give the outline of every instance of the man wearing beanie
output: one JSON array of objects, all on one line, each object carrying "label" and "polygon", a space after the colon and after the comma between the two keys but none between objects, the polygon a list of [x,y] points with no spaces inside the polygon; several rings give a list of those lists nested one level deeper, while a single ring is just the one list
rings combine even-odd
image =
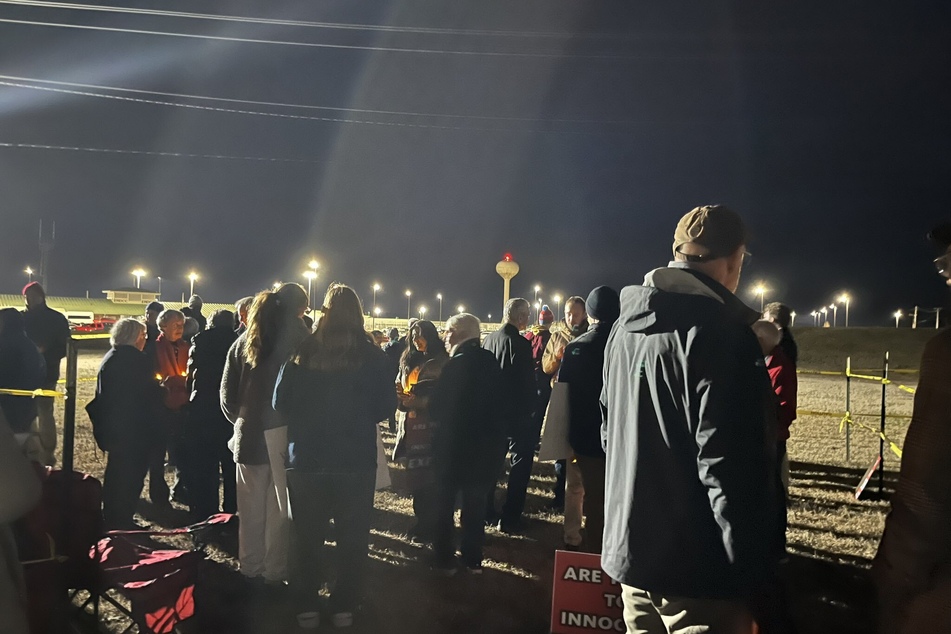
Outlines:
[{"label": "man wearing beanie", "polygon": [[[600,286],[590,292],[585,303],[589,324],[588,331],[577,337],[566,346],[558,380],[568,386],[569,419],[568,440],[574,454],[568,462],[568,469],[578,469],[584,495],[577,502],[581,507],[565,513],[565,530],[566,544],[571,536],[580,533],[582,511],[585,518],[585,547],[589,552],[600,553],[604,523],[605,454],[601,444],[601,411],[599,401],[603,384],[603,367],[605,347],[612,327],[619,315],[620,307],[618,292],[606,286]],[[568,526],[569,518],[578,518],[576,526]]]},{"label": "man wearing beanie", "polygon": [[605,525],[602,554],[602,568],[621,585],[627,632],[666,633],[670,631],[751,632],[754,620],[768,632],[772,614],[763,606],[762,591],[771,587],[775,563],[771,558],[777,479],[765,418],[769,381],[760,347],[750,326],[759,316],[736,297],[748,234],[740,217],[730,209],[717,205],[694,208],[679,221],[674,235],[672,263],[646,274],[643,286],[628,286],[620,292],[620,314],[605,349],[602,435],[606,458]]}]

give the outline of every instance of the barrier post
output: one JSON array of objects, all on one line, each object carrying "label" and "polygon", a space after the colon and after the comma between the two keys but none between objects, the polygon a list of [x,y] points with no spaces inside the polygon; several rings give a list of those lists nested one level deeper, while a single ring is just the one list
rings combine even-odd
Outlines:
[{"label": "barrier post", "polygon": [[72,473],[74,464],[75,418],[76,408],[78,353],[77,342],[70,337],[67,347],[66,364],[66,377],[64,407],[63,451],[62,468],[67,473]]},{"label": "barrier post", "polygon": [[[847,416],[851,416],[851,358],[849,355],[846,362],[846,404],[845,408]],[[847,423],[845,427],[846,460],[847,464],[851,459],[851,443],[850,445],[851,424]]]},{"label": "barrier post", "polygon": [[884,451],[886,419],[886,393],[889,365],[889,354],[887,351],[884,358],[882,382],[881,412],[880,425],[880,442],[878,478],[878,492],[880,499],[883,494],[884,488],[884,470],[885,458]]}]

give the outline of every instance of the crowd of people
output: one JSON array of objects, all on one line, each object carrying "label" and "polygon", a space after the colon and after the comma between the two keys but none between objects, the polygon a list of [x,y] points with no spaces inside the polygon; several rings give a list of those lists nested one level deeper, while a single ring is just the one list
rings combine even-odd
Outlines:
[{"label": "crowd of people", "polygon": [[[627,632],[793,632],[782,580],[789,471],[786,443],[796,416],[798,354],[787,306],[774,302],[759,314],[735,297],[746,254],[747,232],[741,217],[724,206],[704,206],[685,214],[675,228],[672,261],[619,292],[604,285],[566,301],[562,320],[545,305],[532,326],[530,302],[518,297],[504,303],[502,327],[483,338],[481,321],[469,313],[452,315],[441,330],[429,320],[411,320],[406,334],[366,332],[362,302],[349,286],[333,283],[324,296],[315,324],[308,316],[309,297],[299,284],[284,284],[205,317],[197,295],[181,311],[150,303],[143,320],[124,318],[115,323],[88,410],[96,441],[108,456],[103,485],[103,517],[107,528],[134,529],[137,505],[148,477],[148,499],[157,507],[183,503],[197,519],[222,511],[239,515],[239,568],[253,588],[292,592],[299,626],[310,629],[320,625],[319,591],[328,578],[328,539],[336,543],[329,610],[334,627],[349,627],[363,600],[374,493],[380,485],[381,425],[396,434],[392,459],[402,464],[415,518],[409,538],[432,546],[431,568],[437,575],[481,574],[486,526],[507,534],[524,532],[527,489],[543,434],[564,434],[565,447],[548,510],[564,510],[563,549],[600,553],[603,570],[621,585]],[[948,337],[944,332],[927,349],[901,476],[874,571],[888,612],[884,632],[948,631],[951,626],[951,569],[947,449],[951,424]],[[42,287],[33,283],[24,290],[27,310],[0,309],[0,386],[28,390],[54,386],[69,334],[65,319],[46,306]],[[49,402],[0,394],[3,428],[25,457],[52,465]],[[21,513],[32,493],[21,485],[19,496],[0,498],[0,522]],[[936,261],[940,274],[950,276],[951,230],[934,234],[947,253]],[[546,424],[562,406],[567,428]],[[454,512],[461,508],[458,549],[454,535]]]}]

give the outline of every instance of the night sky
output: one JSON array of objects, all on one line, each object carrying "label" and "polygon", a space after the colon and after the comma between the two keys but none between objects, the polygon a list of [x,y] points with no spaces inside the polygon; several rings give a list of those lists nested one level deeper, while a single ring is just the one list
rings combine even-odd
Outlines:
[{"label": "night sky", "polygon": [[[332,279],[353,285],[369,306],[373,281],[383,285],[377,301],[387,315],[406,316],[406,288],[433,313],[441,290],[447,315],[459,302],[481,317],[501,311],[501,284],[493,265],[507,251],[522,265],[512,292],[530,297],[537,282],[547,302],[553,292],[585,295],[593,286],[639,284],[645,272],[668,262],[674,224],[696,204],[725,203],[745,216],[754,234],[740,296],[756,307],[749,289],[759,279],[803,316],[846,289],[853,295],[853,324],[888,325],[893,310],[944,305],[948,293],[930,263],[935,254],[923,238],[930,226],[951,219],[951,8],[945,3],[798,2],[781,9],[772,3],[494,2],[213,1],[134,2],[126,6],[270,19],[395,27],[390,29],[350,29],[110,13],[0,4],[0,19],[354,47],[340,48],[245,42],[2,23],[0,31],[0,81],[56,90],[0,85],[0,143],[273,159],[268,161],[0,147],[0,292],[17,292],[26,280],[25,265],[38,266],[38,219],[56,220],[57,240],[50,267],[51,293],[99,296],[104,288],[131,285],[135,265],[150,271],[142,286],[155,288],[161,274],[164,298],[180,298],[192,268],[202,276],[195,289],[208,301],[230,301],[281,280],[300,281],[311,256],[321,261],[320,290]],[[270,105],[205,100],[81,87],[76,84],[265,102]],[[151,104],[55,91],[76,91],[177,104]]]}]

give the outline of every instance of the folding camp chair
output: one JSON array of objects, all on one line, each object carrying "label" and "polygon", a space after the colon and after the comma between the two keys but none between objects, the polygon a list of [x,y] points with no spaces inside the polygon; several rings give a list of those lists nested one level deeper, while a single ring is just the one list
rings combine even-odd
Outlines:
[{"label": "folding camp chair", "polygon": [[[229,524],[236,516],[229,514],[216,514],[204,521],[183,528],[160,531],[111,531],[90,550],[90,557],[96,564],[100,573],[100,586],[90,590],[90,597],[81,605],[82,610],[91,604],[97,619],[100,598],[110,604],[130,619],[132,623],[122,632],[129,632],[136,626],[141,634],[171,634],[178,624],[195,615],[195,587],[198,582],[200,568],[205,560],[205,537],[211,529]],[[155,537],[167,537],[181,535],[191,535],[195,549],[189,550],[167,548],[151,540]],[[112,594],[120,595],[129,601],[128,608]]]}]

